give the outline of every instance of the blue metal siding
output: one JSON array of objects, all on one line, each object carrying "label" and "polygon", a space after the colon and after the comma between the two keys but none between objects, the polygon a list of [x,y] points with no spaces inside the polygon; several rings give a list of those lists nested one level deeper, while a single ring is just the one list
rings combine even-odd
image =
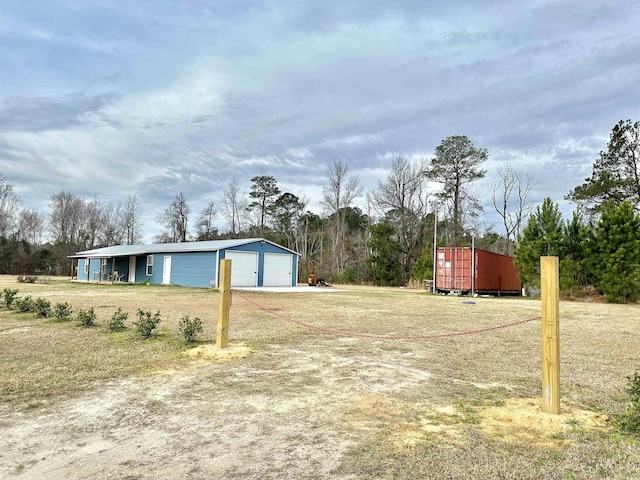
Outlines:
[{"label": "blue metal siding", "polygon": [[92,280],[97,280],[100,273],[100,269],[101,259],[90,259],[89,266],[89,279]]},{"label": "blue metal siding", "polygon": [[[177,285],[195,287],[212,287],[211,282],[215,279],[216,264],[216,252],[192,252],[188,253],[176,253],[168,254],[172,259],[170,284]],[[162,259],[166,255],[162,255]]]},{"label": "blue metal siding", "polygon": [[[258,252],[258,286],[261,287],[265,284],[263,282],[264,272],[264,253],[275,253],[291,255],[292,257],[292,282],[291,286],[296,286],[297,280],[298,255],[293,254],[288,250],[277,246],[267,242],[253,242],[251,243],[230,248],[220,251],[220,260],[225,258],[224,252],[227,250],[231,250],[251,252]],[[219,286],[219,277],[217,283]]]},{"label": "blue metal siding", "polygon": [[[78,264],[78,279],[81,280],[93,280],[93,274],[91,271],[91,261],[87,259],[79,259]],[[89,262],[89,271],[87,274],[85,271],[85,266],[87,262],[88,260]]]},{"label": "blue metal siding", "polygon": [[[136,255],[135,281],[139,283],[149,282],[156,284],[162,284],[164,256],[170,256],[172,260],[170,284],[175,285],[212,288],[212,280],[216,279],[215,286],[219,285],[219,269],[216,265],[216,261],[224,259],[226,249],[218,251],[174,252],[169,253],[159,252],[154,252],[153,272],[149,277],[146,273],[147,255]],[[227,250],[254,252],[258,252],[258,286],[264,286],[264,253],[272,253],[290,255],[292,259],[292,286],[297,285],[298,265],[298,256],[289,250],[267,242],[257,241],[232,247]],[[129,275],[129,256],[122,256],[109,259],[105,268],[105,272],[109,273],[113,270],[118,271],[124,281],[128,281]],[[88,280],[97,280],[100,270],[101,258],[94,258],[89,261]],[[78,258],[78,279],[87,281],[87,276],[84,272],[84,266],[87,258]]]},{"label": "blue metal siding", "polygon": [[[148,281],[154,283],[153,276],[146,276],[146,269],[147,255],[143,256],[136,256],[136,283],[143,283]],[[157,254],[154,258],[154,265],[153,272],[155,275],[156,267],[156,260]]]},{"label": "blue metal siding", "polygon": [[[212,287],[211,282],[215,277],[215,271],[216,251],[212,252],[154,253],[153,268],[151,277],[146,274],[147,256],[136,257],[136,282],[144,282],[148,281],[155,284],[162,284],[163,277],[164,257],[171,257],[171,265],[170,284],[191,287]],[[126,259],[128,265],[128,256]]]}]

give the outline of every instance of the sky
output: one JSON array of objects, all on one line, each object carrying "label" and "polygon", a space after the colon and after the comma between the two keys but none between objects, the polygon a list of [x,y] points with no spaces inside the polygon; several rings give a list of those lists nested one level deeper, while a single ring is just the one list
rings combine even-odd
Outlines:
[{"label": "sky", "polygon": [[179,192],[184,192],[194,217],[210,200],[220,206],[223,192],[234,176],[247,194],[254,175],[272,175],[282,190],[308,199],[311,210],[321,214],[320,198],[330,165],[343,160],[368,192],[387,176],[393,158],[399,155],[428,162],[443,138],[463,134],[489,153],[486,176],[472,187],[485,208],[484,226],[500,233],[500,223],[490,200],[502,166],[528,173],[536,184],[529,198],[536,205],[549,196],[567,216],[574,208],[563,197],[588,176],[599,151],[605,148],[611,128],[621,119],[640,120],[640,1],[571,1],[283,0],[55,0],[0,0],[0,169],[22,200],[22,206],[48,214],[50,195],[63,191],[106,202],[123,201],[134,193],[144,206],[146,241],[161,229],[154,220]]}]

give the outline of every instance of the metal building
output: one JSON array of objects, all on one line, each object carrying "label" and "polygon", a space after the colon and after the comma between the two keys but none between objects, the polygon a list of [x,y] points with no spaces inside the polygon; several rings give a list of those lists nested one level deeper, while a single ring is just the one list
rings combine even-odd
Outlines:
[{"label": "metal building", "polygon": [[299,254],[271,241],[260,238],[142,245],[121,245],[78,252],[70,258],[78,259],[76,279],[80,281],[148,283],[197,287],[217,287],[219,283],[219,264],[222,259],[232,259],[232,287],[296,286]]}]

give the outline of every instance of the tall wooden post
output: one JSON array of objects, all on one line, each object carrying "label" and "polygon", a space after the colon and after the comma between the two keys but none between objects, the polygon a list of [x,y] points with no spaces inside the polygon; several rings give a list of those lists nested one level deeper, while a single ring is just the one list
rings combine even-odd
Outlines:
[{"label": "tall wooden post", "polygon": [[558,257],[552,256],[544,256],[540,258],[541,264],[541,290],[542,312],[542,409],[545,413],[560,414],[559,375],[559,362],[560,358],[559,347],[559,266]]},{"label": "tall wooden post", "polygon": [[220,274],[218,320],[216,339],[216,347],[222,349],[228,347],[228,340],[229,318],[230,308],[231,286],[231,260],[225,259],[220,262]]}]

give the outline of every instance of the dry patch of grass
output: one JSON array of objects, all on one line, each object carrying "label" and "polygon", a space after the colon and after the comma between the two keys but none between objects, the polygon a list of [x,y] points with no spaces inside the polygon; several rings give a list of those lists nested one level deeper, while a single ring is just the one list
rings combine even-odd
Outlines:
[{"label": "dry patch of grass", "polygon": [[366,431],[379,431],[383,426],[387,437],[385,442],[392,451],[400,452],[431,443],[449,444],[458,446],[466,441],[465,432],[470,429],[477,429],[489,438],[511,444],[532,445],[543,447],[556,447],[571,443],[570,433],[579,430],[583,432],[611,432],[608,416],[566,405],[560,415],[553,415],[542,412],[539,398],[508,398],[500,405],[478,405],[465,399],[449,405],[435,405],[431,403],[406,402],[396,398],[380,396],[366,396],[356,400],[345,420],[350,428]]},{"label": "dry patch of grass", "polygon": [[213,344],[198,345],[183,352],[184,356],[195,359],[204,360],[226,361],[227,360],[239,358],[245,358],[251,353],[251,349],[244,343],[235,344],[230,342],[228,348],[220,349]]},{"label": "dry patch of grass", "polygon": [[571,431],[579,430],[584,431],[606,431],[611,432],[610,421],[608,416],[566,404],[559,415],[548,414],[542,411],[540,398],[514,398],[506,400],[505,406],[493,406],[482,409],[478,412],[480,419],[480,427],[483,432],[502,441],[553,447],[559,443],[569,443]]}]

